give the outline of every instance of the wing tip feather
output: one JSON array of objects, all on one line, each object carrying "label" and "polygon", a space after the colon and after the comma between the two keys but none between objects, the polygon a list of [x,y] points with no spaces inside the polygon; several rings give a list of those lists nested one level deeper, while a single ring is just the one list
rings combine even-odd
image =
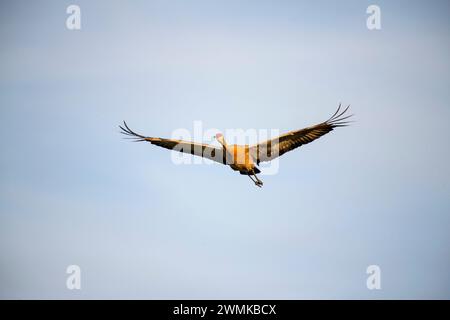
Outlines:
[{"label": "wing tip feather", "polygon": [[119,125],[120,130],[121,129],[120,133],[125,135],[128,136],[124,138],[134,139],[132,140],[135,142],[139,142],[146,141],[146,137],[137,133],[130,129],[125,121],[123,121],[123,126],[121,125]]}]

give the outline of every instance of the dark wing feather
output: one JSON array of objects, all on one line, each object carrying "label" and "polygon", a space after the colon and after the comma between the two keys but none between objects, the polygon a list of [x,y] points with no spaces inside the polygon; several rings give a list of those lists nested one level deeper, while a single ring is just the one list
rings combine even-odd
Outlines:
[{"label": "dark wing feather", "polygon": [[119,126],[122,131],[121,133],[131,138],[135,141],[146,141],[158,146],[168,149],[173,150],[206,158],[215,161],[219,163],[225,164],[225,157],[222,149],[210,145],[180,140],[149,137],[138,134],[131,130],[124,120],[124,126]]},{"label": "dark wing feather", "polygon": [[296,149],[302,145],[307,144],[317,139],[333,130],[334,128],[346,126],[351,121],[344,121],[353,115],[343,116],[349,108],[349,106],[342,111],[341,110],[341,106],[340,104],[337,110],[327,121],[313,126],[298,130],[289,132],[274,139],[266,141],[250,147],[250,152],[258,164],[265,161],[270,161],[284,154],[289,151]]}]

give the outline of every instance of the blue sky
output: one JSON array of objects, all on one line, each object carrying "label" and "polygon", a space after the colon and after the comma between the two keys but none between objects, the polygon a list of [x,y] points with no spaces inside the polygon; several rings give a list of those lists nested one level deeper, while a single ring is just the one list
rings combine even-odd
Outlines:
[{"label": "blue sky", "polygon": [[[134,1],[126,4],[122,1],[3,1],[0,6],[0,113],[1,117],[0,200],[0,298],[212,298],[335,299],[450,298],[449,133],[450,30],[448,1],[347,1],[340,3],[329,1]],[[291,130],[324,121],[340,103],[351,104],[357,122],[281,157],[278,175],[262,176],[264,188],[254,188],[249,179],[219,165],[173,165],[169,151],[121,139],[117,126],[124,119],[131,127],[148,135],[167,137],[177,128],[192,129],[194,121],[201,120],[205,128],[243,128]],[[76,3],[81,8],[82,30],[70,31],[65,28],[66,6]],[[72,292],[66,288],[66,266],[78,264],[82,271],[82,290]],[[374,3],[381,7],[382,30],[370,32],[366,27],[366,7]],[[366,266],[374,264],[380,265],[382,290],[366,289]]]}]

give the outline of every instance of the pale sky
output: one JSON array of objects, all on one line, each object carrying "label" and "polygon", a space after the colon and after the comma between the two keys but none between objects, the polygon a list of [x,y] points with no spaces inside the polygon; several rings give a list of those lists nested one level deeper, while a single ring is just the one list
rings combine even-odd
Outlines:
[{"label": "pale sky", "polygon": [[[17,298],[262,299],[381,299],[450,298],[450,208],[449,131],[450,29],[448,1],[161,1],[95,1],[2,1],[0,5],[0,115],[2,120],[0,149],[0,298]],[[340,102],[350,105],[356,121],[351,127],[340,128],[315,142],[282,156],[277,175],[261,175],[265,187],[257,189],[248,178],[220,165],[174,165],[169,150],[123,140],[117,127],[124,119],[136,131],[167,138],[178,128],[192,130],[194,121],[200,120],[205,128],[277,129],[284,132],[324,121],[334,112]],[[81,7],[81,30],[71,31],[66,28],[66,7],[73,3]],[[81,290],[66,289],[66,267],[74,264],[81,267]],[[381,30],[368,31],[366,8],[373,3],[381,7]],[[366,289],[366,269],[370,264],[381,267],[381,290]]]}]

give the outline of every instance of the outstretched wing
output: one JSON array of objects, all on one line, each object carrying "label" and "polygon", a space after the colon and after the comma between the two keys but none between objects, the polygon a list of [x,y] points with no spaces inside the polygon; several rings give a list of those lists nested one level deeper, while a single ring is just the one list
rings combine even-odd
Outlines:
[{"label": "outstretched wing", "polygon": [[349,106],[340,113],[341,107],[340,104],[337,110],[332,117],[326,121],[316,125],[298,130],[289,132],[276,138],[251,146],[250,149],[251,154],[258,164],[265,161],[270,161],[284,154],[289,151],[296,149],[302,145],[307,144],[317,139],[331,131],[335,128],[346,126],[349,122],[345,120],[353,115],[343,116],[349,108]]},{"label": "outstretched wing", "polygon": [[222,149],[210,145],[180,140],[159,138],[151,137],[147,137],[136,133],[130,129],[124,120],[123,126],[119,126],[122,131],[120,132],[130,137],[136,141],[146,141],[158,146],[168,149],[177,151],[198,156],[210,159],[219,163],[225,164],[225,156]]}]

